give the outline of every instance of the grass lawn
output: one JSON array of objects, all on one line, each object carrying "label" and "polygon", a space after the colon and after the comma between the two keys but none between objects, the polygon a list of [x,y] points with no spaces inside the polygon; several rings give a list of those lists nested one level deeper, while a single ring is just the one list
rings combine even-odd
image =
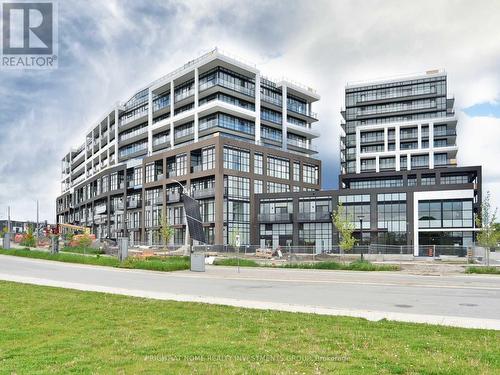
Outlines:
[{"label": "grass lawn", "polygon": [[[398,271],[400,266],[394,265],[379,265],[373,264],[367,261],[360,261],[360,260],[345,264],[333,261],[311,262],[288,263],[280,265],[273,266],[266,264],[260,264],[254,260],[244,259],[239,259],[239,265],[242,267],[270,267],[285,268],[308,269],[337,270],[347,270],[370,271]],[[217,259],[214,263],[214,265],[229,266],[237,266],[238,262],[238,258],[227,258],[223,259]]]},{"label": "grass lawn", "polygon": [[125,262],[121,263],[117,258],[97,255],[93,256],[65,253],[52,254],[48,252],[39,251],[24,249],[14,249],[6,250],[0,248],[0,254],[40,259],[59,261],[64,262],[115,267],[136,269],[140,269],[160,271],[172,271],[190,269],[190,264],[189,257],[177,256],[170,256],[162,258],[157,257],[145,259],[140,259],[128,258]]},{"label": "grass lawn", "polygon": [[61,249],[62,252],[76,253],[83,254],[104,254],[104,251],[99,249],[88,247],[78,246],[70,247],[68,246]]},{"label": "grass lawn", "polygon": [[493,374],[500,372],[500,332],[494,331],[474,330],[382,321],[370,322],[360,319],[255,310],[203,304],[162,301],[13,283],[0,281],[0,373],[116,373],[123,374],[152,373],[267,373],[271,374],[282,373],[409,374]]},{"label": "grass lawn", "polygon": [[500,275],[500,267],[468,267],[465,272],[467,273],[486,274],[496,274]]}]

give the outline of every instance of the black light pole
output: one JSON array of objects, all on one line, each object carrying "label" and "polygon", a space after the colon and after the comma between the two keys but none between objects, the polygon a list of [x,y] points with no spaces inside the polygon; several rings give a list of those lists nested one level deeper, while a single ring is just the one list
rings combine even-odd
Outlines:
[{"label": "black light pole", "polygon": [[362,246],[363,240],[363,215],[359,215],[361,216],[358,216],[360,224],[360,246],[361,256],[361,260],[363,260],[363,250]]}]

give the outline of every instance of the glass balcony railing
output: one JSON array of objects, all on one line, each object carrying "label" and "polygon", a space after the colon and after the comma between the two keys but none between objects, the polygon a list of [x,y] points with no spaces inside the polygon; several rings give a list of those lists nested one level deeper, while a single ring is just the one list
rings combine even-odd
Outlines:
[{"label": "glass balcony railing", "polygon": [[215,86],[221,86],[229,89],[235,91],[239,92],[248,96],[255,97],[255,90],[244,86],[238,85],[232,82],[223,79],[218,77],[215,77],[210,80],[199,84],[199,91],[201,92]]},{"label": "glass balcony railing", "polygon": [[164,136],[154,137],[153,140],[153,146],[155,146],[166,143],[170,143],[170,136],[168,135],[162,135]]},{"label": "glass balcony railing", "polygon": [[121,141],[123,141],[134,137],[145,133],[148,131],[148,127],[147,126],[143,126],[145,127],[142,127],[133,131],[120,134],[119,139]]}]

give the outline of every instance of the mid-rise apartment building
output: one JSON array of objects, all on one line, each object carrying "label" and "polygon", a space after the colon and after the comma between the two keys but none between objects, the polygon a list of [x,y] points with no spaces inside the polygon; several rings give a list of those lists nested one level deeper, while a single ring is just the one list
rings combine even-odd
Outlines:
[{"label": "mid-rise apartment building", "polygon": [[209,243],[227,244],[234,233],[240,234],[242,244],[250,243],[251,212],[250,207],[255,193],[293,192],[319,190],[321,179],[321,162],[314,157],[313,139],[319,135],[312,125],[318,120],[311,105],[320,98],[313,89],[285,80],[272,80],[263,76],[255,66],[224,54],[215,49],[141,89],[127,101],[113,106],[90,128],[81,144],[62,159],[61,196],[57,198],[57,222],[77,224],[88,227],[100,238],[115,238],[126,235],[134,242],[160,243],[159,228],[161,215],[166,215],[170,224],[175,228],[174,243],[183,244],[186,238],[186,224],[179,192],[181,188],[199,200],[205,233]]},{"label": "mid-rise apartment building", "polygon": [[320,251],[326,250],[337,242],[338,237],[329,214],[341,203],[345,209],[346,218],[351,220],[360,243],[375,243],[387,245],[413,245],[415,255],[422,253],[422,245],[438,245],[467,246],[475,240],[475,219],[479,212],[481,203],[481,167],[457,167],[456,118],[453,108],[454,99],[447,97],[447,74],[441,71],[429,71],[421,74],[347,85],[345,89],[345,107],[342,111],[344,120],[341,125],[345,134],[341,137],[341,172],[339,178],[339,190],[290,194],[264,194],[256,197],[254,216],[260,221],[260,226],[255,228],[252,239],[258,243],[274,247],[287,245],[314,246]]}]

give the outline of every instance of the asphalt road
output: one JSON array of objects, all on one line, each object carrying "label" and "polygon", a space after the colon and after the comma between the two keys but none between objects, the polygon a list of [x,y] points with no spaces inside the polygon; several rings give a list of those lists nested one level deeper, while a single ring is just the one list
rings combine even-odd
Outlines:
[{"label": "asphalt road", "polygon": [[385,318],[392,320],[450,325],[463,327],[500,329],[500,277],[471,275],[423,276],[391,272],[333,271],[244,268],[238,273],[235,267],[208,266],[205,274],[186,271],[168,273],[137,270],[128,270],[94,266],[89,266],[0,255],[0,279],[35,284],[105,292],[152,298],[213,303],[253,308],[266,308],[278,310],[308,312],[331,315],[357,316],[373,320]]}]

